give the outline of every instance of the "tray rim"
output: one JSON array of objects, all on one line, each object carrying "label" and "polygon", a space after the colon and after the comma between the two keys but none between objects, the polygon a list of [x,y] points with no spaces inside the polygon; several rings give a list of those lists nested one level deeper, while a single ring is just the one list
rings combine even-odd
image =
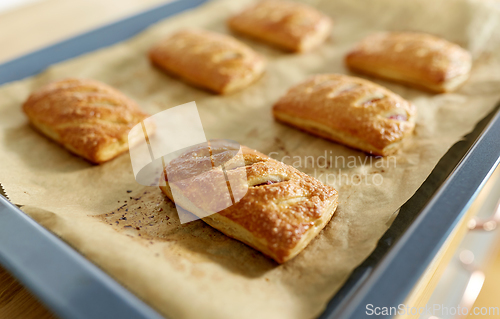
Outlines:
[{"label": "tray rim", "polygon": [[[500,112],[499,110],[462,159],[431,198],[417,218],[374,268],[362,275],[357,284],[337,303],[330,302],[320,318],[360,318],[369,317],[361,306],[368,303],[383,306],[392,306],[401,303],[436,254],[446,238],[463,215],[482,187],[500,161],[500,140],[495,142],[495,135],[500,137]],[[0,64],[0,85],[38,74],[51,65],[126,40],[140,32],[153,23],[191,8],[196,7],[209,0],[176,0],[97,28]],[[15,216],[8,222],[0,222],[0,233],[10,225],[28,227],[58,250],[56,255],[60,258],[65,257],[82,266],[83,274],[97,280],[97,284],[103,289],[110,289],[110,298],[132,306],[132,313],[138,312],[136,317],[130,314],[121,318],[160,318],[157,313],[74,249],[30,218],[0,195],[0,220],[6,216]],[[19,271],[23,255],[13,259],[0,244],[0,263],[57,314],[64,318],[108,318],[117,308],[103,308],[102,314],[82,308],[78,301],[64,300],[66,296],[59,291],[52,291],[49,295],[39,284],[36,279],[24,272]],[[436,222],[436,210],[447,210],[446,219],[429,229],[429,223]],[[443,205],[457,189],[464,194],[454,205]],[[427,245],[422,245],[414,240],[424,236],[431,239]],[[409,276],[401,270],[412,264],[413,275]],[[475,189],[461,189],[459,185],[464,185],[464,180]],[[75,313],[69,305],[76,305],[83,312]],[[396,278],[405,279],[403,284],[394,280],[388,280]],[[432,249],[428,248],[430,241],[435,245]],[[476,176],[467,175],[473,169]],[[385,319],[390,316],[377,316]],[[4,214],[6,210],[12,215]],[[414,254],[408,256],[409,250]],[[14,237],[20,233],[12,233]]]},{"label": "tray rim", "polygon": [[[158,319],[164,318],[149,306],[86,258],[58,237],[43,227],[7,200],[4,196],[0,195],[0,224],[7,227],[0,226],[0,264],[16,278],[56,314],[62,318],[90,318],[105,319],[109,318]],[[95,307],[88,307],[89,303]],[[82,289],[73,289],[77,286]]]},{"label": "tray rim", "polygon": [[[409,227],[387,252],[387,253],[373,269],[368,269],[362,274],[364,282],[354,287],[346,294],[341,302],[333,303],[334,297],[323,314],[319,318],[323,319],[344,318],[354,319],[363,318],[373,318],[365,312],[365,307],[370,304],[374,307],[384,307],[397,306],[403,303],[405,299],[438,252],[477,196],[491,175],[500,163],[500,102],[495,109],[490,114],[491,118],[481,133],[445,180],[433,194]],[[393,318],[389,315],[377,315],[377,318]],[[422,237],[427,240],[421,242]]]}]

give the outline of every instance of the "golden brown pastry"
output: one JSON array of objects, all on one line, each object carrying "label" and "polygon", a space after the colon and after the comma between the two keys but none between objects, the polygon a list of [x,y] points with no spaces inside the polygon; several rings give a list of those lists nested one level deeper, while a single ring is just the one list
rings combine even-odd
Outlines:
[{"label": "golden brown pastry", "polygon": [[[302,251],[308,244],[324,227],[332,217],[337,207],[338,193],[333,187],[323,185],[321,182],[293,168],[246,147],[241,147],[244,163],[236,166],[231,159],[239,149],[218,140],[210,142],[209,148],[205,145],[194,147],[166,166],[167,183],[159,187],[172,200],[177,199],[176,204],[200,217],[208,224],[227,235],[245,243],[281,263],[288,261]],[[208,214],[229,199],[224,196],[215,196],[203,186],[197,187],[186,181],[193,177],[199,180],[208,181],[213,191],[219,193],[227,189],[227,184],[218,178],[223,162],[228,181],[233,176],[245,176],[244,183],[247,188],[246,193],[233,205],[216,213]],[[183,194],[181,198],[172,195],[172,191]],[[237,192],[233,182],[231,188],[233,195]]]},{"label": "golden brown pastry", "polygon": [[364,73],[399,82],[436,92],[449,92],[454,90],[467,80],[471,67],[471,54],[459,46],[437,37],[428,34],[408,32],[384,32],[371,35],[362,40],[346,57],[345,62],[352,71]]},{"label": "golden brown pastry", "polygon": [[157,43],[149,52],[149,56],[152,63],[169,73],[176,75],[193,84],[221,94],[228,93],[243,89],[256,80],[263,74],[265,67],[265,59],[249,47],[235,39],[229,36],[204,30],[189,29],[180,31]]},{"label": "golden brown pastry", "polygon": [[263,0],[245,10],[229,19],[228,24],[232,30],[272,44],[291,51],[302,52],[308,51],[323,43],[330,33],[332,25],[331,19],[315,9],[306,5],[282,0]]},{"label": "golden brown pastry", "polygon": [[397,151],[403,139],[412,133],[415,123],[416,108],[409,102],[385,88],[366,80],[339,74],[326,74],[315,76],[291,88],[273,107],[273,114],[277,120],[305,131],[346,145],[376,155],[386,156]]},{"label": "golden brown pastry", "polygon": [[137,104],[115,89],[103,83],[94,80],[69,78],[48,84],[40,88],[31,94],[23,106],[23,110],[28,117],[32,125],[42,133],[65,147],[72,152],[83,157],[93,163],[101,163],[109,160],[128,150],[128,133],[132,127],[146,118],[148,114],[142,112]]}]

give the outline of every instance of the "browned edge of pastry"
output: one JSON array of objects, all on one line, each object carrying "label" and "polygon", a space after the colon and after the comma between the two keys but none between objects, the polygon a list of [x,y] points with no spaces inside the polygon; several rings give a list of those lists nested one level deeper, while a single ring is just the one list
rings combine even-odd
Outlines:
[{"label": "browned edge of pastry", "polygon": [[[292,167],[272,159],[267,156],[243,146],[242,150],[246,166],[234,168],[238,170],[243,170],[247,173],[248,192],[235,204],[217,213],[207,215],[198,207],[188,200],[176,196],[177,204],[198,216],[204,216],[202,220],[223,233],[256,249],[280,263],[284,263],[299,254],[309,243],[327,224],[335,212],[338,202],[338,193],[333,187],[324,185],[319,181],[299,171]],[[178,171],[182,178],[186,178],[194,172],[188,156],[179,160],[173,164],[174,173],[170,173],[167,178],[176,180],[175,171],[177,166],[184,169]],[[212,149],[216,164],[219,158],[227,158],[226,154],[228,150],[224,145],[220,144]],[[159,187],[172,201],[174,200],[170,184],[168,181]],[[203,192],[199,192],[201,207],[205,201],[213,203],[213,199],[208,194],[204,200]],[[203,152],[195,148],[185,156],[195,153],[199,157]],[[231,168],[231,161],[227,161],[226,166]],[[193,192],[201,191],[190,188]]]},{"label": "browned edge of pastry", "polygon": [[[68,78],[50,83],[34,91],[24,103],[22,107],[31,124],[35,129],[72,152],[95,164],[103,163],[114,158],[128,150],[128,135],[131,128],[149,116],[142,111],[136,103],[115,89],[99,81],[87,79]],[[154,127],[148,124],[149,132],[154,131]],[[133,141],[140,141],[136,137]]]},{"label": "browned edge of pastry", "polygon": [[376,84],[366,80],[339,74],[325,74],[314,76],[293,87],[273,105],[273,114],[276,120],[312,134],[361,150],[373,155],[387,156],[395,153],[400,149],[404,140],[411,135],[415,127],[416,109],[414,105],[388,90]]},{"label": "browned edge of pastry", "polygon": [[351,71],[381,78],[401,83],[413,87],[436,93],[441,93],[454,91],[468,79],[472,62],[471,54],[459,46],[444,39],[429,34],[413,32],[379,32],[368,36],[361,40],[345,57],[345,64]]},{"label": "browned edge of pastry", "polygon": [[229,28],[236,33],[250,37],[267,43],[288,51],[295,52],[305,52],[310,51],[322,44],[327,39],[330,34],[333,23],[330,18],[314,8],[307,5],[291,1],[277,0],[262,0],[229,18],[227,22]]},{"label": "browned edge of pastry", "polygon": [[200,29],[185,29],[174,33],[164,39],[157,42],[149,51],[149,58],[152,64],[171,75],[178,77],[195,86],[219,94],[227,94],[242,90],[258,80],[264,74],[266,63],[264,57],[246,45],[230,36]]}]

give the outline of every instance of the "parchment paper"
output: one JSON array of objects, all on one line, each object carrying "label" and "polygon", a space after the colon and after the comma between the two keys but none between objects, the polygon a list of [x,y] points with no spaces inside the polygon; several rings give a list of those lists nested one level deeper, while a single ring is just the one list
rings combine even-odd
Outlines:
[{"label": "parchment paper", "polygon": [[[147,49],[157,40],[177,29],[194,26],[227,33],[224,21],[233,13],[247,5],[249,1],[222,0],[213,2],[160,23],[128,41],[54,66],[37,76],[0,87],[0,180],[11,200],[37,221],[55,233],[163,314],[173,318],[311,318],[320,314],[328,301],[341,286],[353,269],[369,255],[396,215],[397,210],[419,187],[445,152],[491,110],[500,97],[500,12],[488,1],[436,0],[401,1],[397,0],[310,2],[336,20],[332,38],[314,52],[303,54],[288,54],[251,40],[242,39],[267,57],[269,65],[265,76],[255,84],[239,93],[227,96],[217,96],[191,87],[151,67],[146,56]],[[279,265],[252,249],[223,235],[200,221],[180,225],[173,205],[157,188],[140,186],[133,178],[130,159],[127,154],[101,166],[93,166],[35,132],[21,112],[21,104],[32,90],[50,81],[69,76],[88,77],[108,83],[134,99],[150,114],[194,100],[198,105],[207,138],[230,138],[285,162],[336,187],[340,193],[340,203],[334,218],[299,256],[283,265]],[[271,117],[271,105],[291,86],[313,74],[330,72],[347,73],[343,65],[343,55],[363,36],[377,30],[413,30],[429,32],[442,36],[471,50],[475,59],[471,79],[457,93],[434,95],[380,80],[374,80],[415,103],[419,112],[416,135],[395,158],[377,159],[277,123]],[[340,173],[347,177],[332,178]]]}]

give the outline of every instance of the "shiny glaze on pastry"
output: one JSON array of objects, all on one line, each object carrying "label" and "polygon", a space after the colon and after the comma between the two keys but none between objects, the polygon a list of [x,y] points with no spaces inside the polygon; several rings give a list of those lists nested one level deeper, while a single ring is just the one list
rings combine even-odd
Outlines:
[{"label": "shiny glaze on pastry", "polygon": [[324,74],[314,76],[293,87],[280,99],[276,102],[273,108],[273,114],[277,120],[313,134],[362,150],[371,154],[386,156],[397,151],[403,139],[413,132],[416,112],[414,105],[385,88],[366,80],[339,74]]},{"label": "shiny glaze on pastry", "polygon": [[23,110],[34,127],[47,136],[65,147],[72,152],[85,158],[94,163],[101,163],[109,160],[128,150],[128,133],[133,126],[145,119],[148,115],[142,111],[136,103],[115,89],[103,83],[94,80],[69,78],[48,84],[33,92],[23,105]]},{"label": "shiny glaze on pastry", "polygon": [[323,43],[330,33],[332,25],[331,19],[315,9],[306,5],[294,2],[281,0],[263,0],[239,13],[228,20],[229,27],[234,31],[261,40],[288,50],[301,52],[308,51]]},{"label": "shiny glaze on pastry", "polygon": [[455,44],[429,34],[408,32],[384,32],[371,35],[362,40],[346,57],[345,61],[347,66],[354,71],[368,74],[404,83],[436,92],[446,92],[455,90],[467,79],[471,68],[471,56],[467,51]]},{"label": "shiny glaze on pastry", "polygon": [[[183,192],[196,193],[198,202],[194,205],[185,199],[179,200],[176,204],[199,216],[208,224],[229,236],[241,241],[271,257],[279,263],[283,263],[300,253],[315,236],[321,231],[331,218],[336,210],[338,194],[333,187],[323,185],[320,181],[303,173],[292,167],[272,159],[263,154],[243,146],[242,150],[245,165],[236,165],[230,160],[239,150],[217,141],[210,141],[210,148],[203,146],[196,147],[171,162],[166,169],[168,182],[159,188],[173,201],[171,187],[176,187]],[[206,216],[203,211],[209,211],[210,207],[219,206],[216,202],[228,200],[207,191],[203,188],[189,187],[184,188],[178,181],[192,177],[201,178],[211,184],[214,191],[218,192],[227,189],[225,183],[216,183],[217,164],[223,163],[228,174],[246,173],[246,185],[248,189],[245,195],[233,205],[217,213]],[[216,169],[207,170],[212,164]],[[189,194],[185,193],[187,198],[194,198]]]},{"label": "shiny glaze on pastry", "polygon": [[177,32],[156,44],[149,52],[149,57],[153,64],[171,74],[176,75],[190,83],[210,90],[217,93],[224,94],[243,89],[259,78],[263,74],[265,67],[265,59],[249,47],[230,36],[204,30],[189,29]]}]

